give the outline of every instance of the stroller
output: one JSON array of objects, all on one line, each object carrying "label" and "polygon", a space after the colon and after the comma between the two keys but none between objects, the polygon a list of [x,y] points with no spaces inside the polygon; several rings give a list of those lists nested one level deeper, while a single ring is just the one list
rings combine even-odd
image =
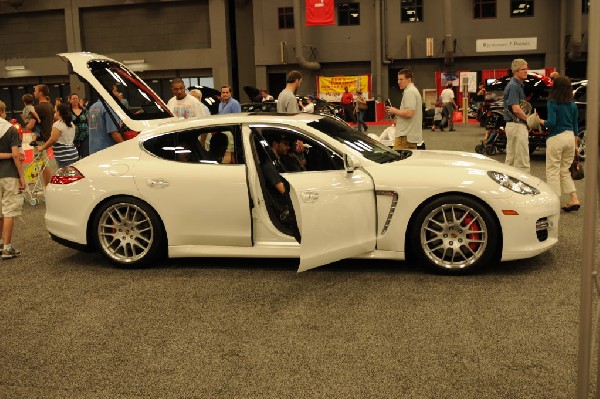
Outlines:
[{"label": "stroller", "polygon": [[48,159],[44,151],[35,153],[33,161],[25,168],[24,173],[26,187],[24,191],[29,200],[30,204],[34,206],[43,201],[45,185],[42,172],[48,166]]},{"label": "stroller", "polygon": [[505,151],[507,142],[506,135],[503,127],[492,130],[487,140],[482,140],[481,144],[478,144],[475,148],[476,153],[488,155],[488,156]]}]

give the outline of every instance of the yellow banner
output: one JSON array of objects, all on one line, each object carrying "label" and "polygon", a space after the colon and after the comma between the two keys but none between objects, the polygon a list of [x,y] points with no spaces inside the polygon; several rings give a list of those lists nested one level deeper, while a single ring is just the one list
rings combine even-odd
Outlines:
[{"label": "yellow banner", "polygon": [[317,81],[319,97],[324,100],[338,102],[341,100],[341,96],[344,92],[347,86],[349,91],[354,94],[358,90],[360,90],[366,98],[370,98],[370,82],[369,75],[359,75],[357,76],[336,76],[330,77],[322,76],[318,76]]}]

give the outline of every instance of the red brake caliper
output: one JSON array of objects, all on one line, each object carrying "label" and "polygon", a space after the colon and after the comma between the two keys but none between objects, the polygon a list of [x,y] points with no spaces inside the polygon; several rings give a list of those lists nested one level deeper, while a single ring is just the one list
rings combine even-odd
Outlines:
[{"label": "red brake caliper", "polygon": [[[471,224],[470,223],[474,220],[472,217],[468,216],[464,219],[465,225],[465,226],[469,226],[469,230],[475,231],[479,231],[480,230],[480,226],[479,225],[476,221]],[[480,233],[472,233],[467,235],[468,239],[478,240],[482,237]],[[468,244],[469,248],[474,252],[475,252],[480,243],[472,242]]]}]

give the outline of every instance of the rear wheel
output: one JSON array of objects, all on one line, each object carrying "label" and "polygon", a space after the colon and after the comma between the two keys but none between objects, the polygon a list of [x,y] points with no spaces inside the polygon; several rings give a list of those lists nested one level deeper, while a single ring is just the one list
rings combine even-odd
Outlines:
[{"label": "rear wheel", "polygon": [[494,155],[496,152],[496,147],[495,147],[492,145],[487,145],[485,148],[485,154],[489,156]]},{"label": "rear wheel", "polygon": [[98,249],[112,262],[122,267],[144,267],[149,265],[163,254],[165,246],[165,235],[161,220],[153,209],[145,203],[137,199],[129,197],[116,197],[103,204],[96,214],[93,223],[95,241]]},{"label": "rear wheel", "polygon": [[419,211],[410,227],[409,240],[406,244],[419,263],[434,271],[449,274],[462,274],[474,271],[496,260],[500,240],[498,223],[487,208],[477,201],[468,197],[453,195],[436,199],[427,204]]}]

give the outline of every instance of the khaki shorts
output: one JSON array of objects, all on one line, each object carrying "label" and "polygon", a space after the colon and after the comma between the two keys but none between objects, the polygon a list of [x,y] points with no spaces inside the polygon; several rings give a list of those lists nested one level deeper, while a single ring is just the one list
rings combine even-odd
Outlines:
[{"label": "khaki shorts", "polygon": [[394,150],[403,149],[417,149],[417,144],[415,143],[409,143],[406,136],[400,136],[395,138],[394,145]]},{"label": "khaki shorts", "polygon": [[0,178],[0,194],[1,198],[0,213],[1,217],[15,217],[21,215],[24,201],[24,195],[19,189],[19,179],[15,178]]}]

